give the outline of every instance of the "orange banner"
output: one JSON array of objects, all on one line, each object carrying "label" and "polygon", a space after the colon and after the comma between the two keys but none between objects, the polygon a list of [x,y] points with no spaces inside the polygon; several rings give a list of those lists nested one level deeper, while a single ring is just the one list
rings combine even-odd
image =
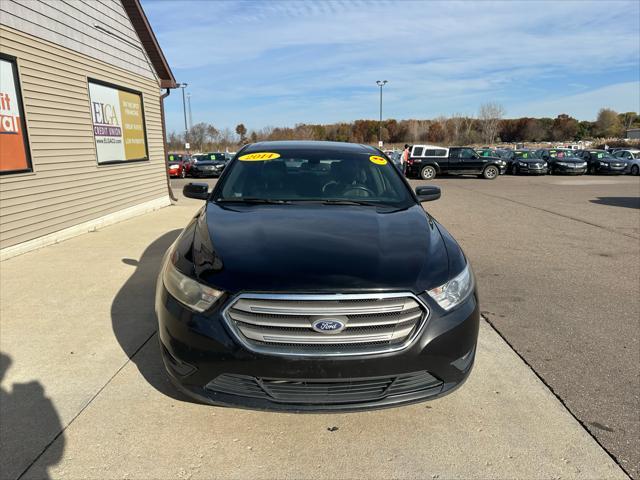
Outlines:
[{"label": "orange banner", "polygon": [[0,172],[16,171],[29,169],[29,164],[25,146],[22,124],[23,109],[18,100],[15,78],[15,63],[4,59],[0,59]]}]

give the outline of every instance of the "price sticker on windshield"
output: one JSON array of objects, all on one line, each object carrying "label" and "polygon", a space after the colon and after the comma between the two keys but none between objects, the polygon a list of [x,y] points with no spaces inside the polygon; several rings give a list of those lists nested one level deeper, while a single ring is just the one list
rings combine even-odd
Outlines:
[{"label": "price sticker on windshield", "polygon": [[387,164],[387,160],[384,158],[380,156],[370,156],[370,158],[369,158],[372,163],[379,165],[385,165]]},{"label": "price sticker on windshield", "polygon": [[255,152],[257,153],[252,153],[240,156],[238,159],[241,161],[265,161],[280,158],[280,154],[271,152]]}]

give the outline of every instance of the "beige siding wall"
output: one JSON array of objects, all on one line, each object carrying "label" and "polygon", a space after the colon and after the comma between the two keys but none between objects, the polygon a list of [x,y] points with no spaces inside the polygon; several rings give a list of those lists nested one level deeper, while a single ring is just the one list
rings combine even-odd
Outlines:
[{"label": "beige siding wall", "polygon": [[[139,204],[167,196],[167,191],[160,109],[160,90],[157,80],[104,62],[6,26],[4,22],[0,26],[0,52],[17,57],[33,167],[33,173],[0,175],[0,249],[58,231]],[[142,92],[148,147],[150,160],[145,162],[104,165],[97,164],[88,93],[88,77],[108,82]]]},{"label": "beige siding wall", "polygon": [[149,78],[155,78],[155,74],[150,64],[120,0],[0,0],[0,16],[2,25],[24,32],[110,64]]}]

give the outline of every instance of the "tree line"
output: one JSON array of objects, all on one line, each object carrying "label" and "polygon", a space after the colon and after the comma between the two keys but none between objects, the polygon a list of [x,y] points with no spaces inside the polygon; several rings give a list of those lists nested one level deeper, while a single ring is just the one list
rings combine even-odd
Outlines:
[{"label": "tree line", "polygon": [[[640,115],[635,112],[618,113],[608,108],[600,109],[595,121],[580,121],[566,114],[561,114],[554,118],[541,118],[525,117],[513,119],[504,119],[504,107],[495,103],[488,103],[481,106],[477,116],[468,116],[459,114],[427,120],[412,119],[404,120],[387,119],[382,122],[382,138],[385,144],[426,143],[457,145],[532,142],[557,141],[562,142],[608,138],[623,138],[626,129],[640,127]],[[173,132],[168,135],[167,142],[170,150],[180,151],[184,149],[185,140],[189,142],[191,151],[234,151],[242,144],[268,140],[322,140],[377,144],[379,132],[379,122],[375,120],[354,120],[356,121],[328,124],[298,124],[293,127],[268,127],[252,130],[247,129],[243,123],[237,125],[234,131],[228,128],[220,130],[208,123],[199,123],[192,126],[186,134]]]}]

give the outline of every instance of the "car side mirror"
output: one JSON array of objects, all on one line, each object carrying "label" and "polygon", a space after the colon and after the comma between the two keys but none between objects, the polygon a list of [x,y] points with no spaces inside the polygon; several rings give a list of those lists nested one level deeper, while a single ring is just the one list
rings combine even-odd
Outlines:
[{"label": "car side mirror", "polygon": [[441,196],[441,191],[440,187],[431,185],[427,185],[421,186],[416,187],[415,191],[419,201],[422,202],[433,201],[439,199]]},{"label": "car side mirror", "polygon": [[190,198],[203,200],[207,200],[209,196],[208,188],[209,188],[208,184],[204,183],[190,183],[185,185],[183,189],[183,196]]}]

